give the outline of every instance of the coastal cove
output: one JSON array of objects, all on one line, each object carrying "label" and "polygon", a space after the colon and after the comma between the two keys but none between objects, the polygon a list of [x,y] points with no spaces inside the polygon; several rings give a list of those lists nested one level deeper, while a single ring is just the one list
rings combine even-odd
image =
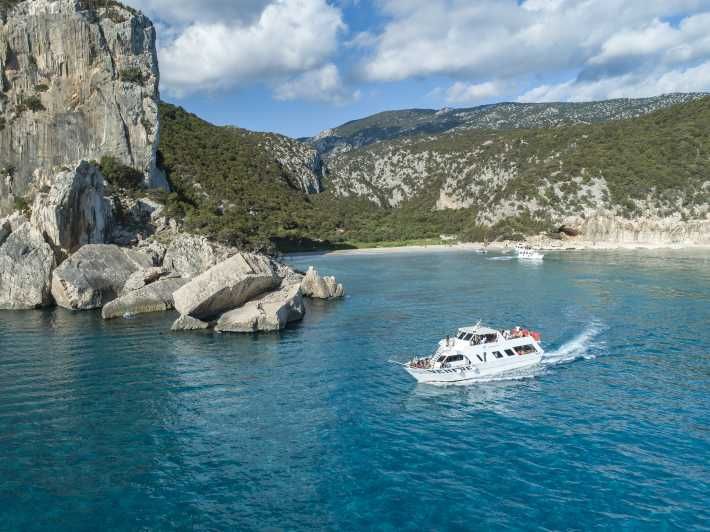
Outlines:
[{"label": "coastal cove", "polygon": [[[8,529],[94,530],[98,528],[382,529],[509,528],[557,529],[574,527],[696,528],[709,521],[707,456],[709,413],[707,394],[710,369],[710,253],[706,250],[637,250],[548,252],[542,264],[524,264],[494,252],[484,257],[463,249],[448,252],[337,254],[286,257],[288,264],[301,270],[312,264],[347,284],[347,297],[335,302],[308,301],[304,320],[276,333],[248,335],[168,332],[175,315],[169,312],[105,321],[95,312],[72,312],[59,308],[38,311],[0,312],[0,487],[0,520]],[[402,370],[386,361],[430,353],[440,337],[479,319],[501,326],[520,324],[540,329],[547,354],[541,368],[509,378],[463,387],[417,386]]]}]

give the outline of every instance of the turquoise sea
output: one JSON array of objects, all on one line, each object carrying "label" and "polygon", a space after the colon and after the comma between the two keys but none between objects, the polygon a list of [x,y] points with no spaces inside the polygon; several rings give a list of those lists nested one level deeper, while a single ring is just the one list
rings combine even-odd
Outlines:
[{"label": "turquoise sea", "polygon": [[[539,265],[462,252],[292,257],[291,262],[302,267],[311,264],[345,282],[349,296],[341,302],[311,302],[305,321],[279,334],[252,336],[169,333],[172,314],[105,322],[96,314],[61,311],[0,313],[0,530],[485,530],[710,530],[710,252],[619,251],[550,253]],[[479,319],[501,327],[520,324],[542,331],[546,363],[513,379],[450,387],[419,386],[389,360],[430,353],[439,338]]]}]

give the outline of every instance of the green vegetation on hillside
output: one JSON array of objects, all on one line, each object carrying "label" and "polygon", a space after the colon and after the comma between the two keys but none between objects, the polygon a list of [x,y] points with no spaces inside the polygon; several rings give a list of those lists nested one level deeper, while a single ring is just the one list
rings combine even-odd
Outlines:
[{"label": "green vegetation on hillside", "polygon": [[443,234],[454,234],[467,241],[519,236],[552,229],[554,221],[551,214],[564,195],[575,195],[580,184],[602,176],[608,185],[608,204],[625,207],[630,215],[637,208],[633,199],[655,198],[669,204],[707,204],[710,199],[703,184],[710,181],[710,97],[630,120],[550,129],[472,130],[404,141],[392,141],[353,151],[343,156],[355,159],[374,152],[384,153],[389,147],[446,154],[469,153],[473,147],[486,147],[474,156],[482,161],[503,159],[516,167],[515,177],[483,198],[488,205],[510,196],[551,207],[546,211],[532,213],[524,209],[488,228],[477,224],[481,203],[465,210],[433,210],[445,174],[435,172],[419,193],[401,204],[399,208],[383,208],[362,197],[336,197],[331,191],[316,195],[306,195],[292,185],[286,172],[260,144],[265,135],[230,127],[216,127],[181,109],[167,104],[161,105],[161,164],[166,170],[175,191],[168,198],[170,212],[183,218],[190,229],[242,247],[289,249],[436,238]]},{"label": "green vegetation on hillside", "polygon": [[166,198],[170,214],[183,218],[188,228],[233,245],[262,249],[297,249],[320,248],[352,241],[363,242],[399,241],[423,238],[437,238],[442,233],[467,233],[480,237],[482,229],[475,226],[471,212],[431,212],[415,202],[400,209],[384,209],[360,198],[338,198],[329,193],[308,196],[291,185],[288,174],[259,143],[261,136],[238,128],[214,126],[176,106],[161,104],[160,112],[161,124],[160,164],[166,171],[174,191]]},{"label": "green vegetation on hillside", "polygon": [[[506,198],[516,198],[522,201],[537,201],[553,210],[561,200],[560,196],[574,196],[582,184],[590,184],[594,178],[604,179],[609,191],[608,204],[625,207],[628,215],[639,214],[635,200],[648,199],[673,211],[680,206],[689,207],[707,204],[709,200],[704,184],[710,180],[710,97],[671,107],[636,119],[558,128],[516,129],[503,131],[469,130],[436,136],[385,142],[343,154],[340,159],[351,162],[347,167],[372,178],[371,161],[391,157],[393,153],[449,155],[456,161],[478,149],[473,159],[480,168],[502,166],[513,169],[513,178],[485,194],[486,205],[497,205]],[[448,178],[458,178],[444,162],[431,161],[427,168],[428,178],[423,177],[418,184],[421,191],[417,196],[430,208],[434,207],[442,181]],[[461,179],[460,184],[466,188],[476,184],[477,174]],[[388,191],[376,190],[372,194],[385,197]]]}]

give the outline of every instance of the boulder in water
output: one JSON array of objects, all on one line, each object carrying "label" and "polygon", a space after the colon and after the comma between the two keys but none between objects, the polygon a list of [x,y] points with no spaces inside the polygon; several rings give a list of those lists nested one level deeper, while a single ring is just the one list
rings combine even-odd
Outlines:
[{"label": "boulder in water", "polygon": [[227,247],[210,241],[205,237],[182,233],[175,236],[171,241],[164,255],[163,265],[185,277],[193,277],[202,273],[237,253],[236,249]]},{"label": "boulder in water", "polygon": [[153,267],[137,271],[129,277],[123,287],[122,294],[126,294],[133,291],[138,290],[159,280],[170,277],[174,278],[180,276],[162,267]]},{"label": "boulder in water", "polygon": [[202,330],[207,329],[210,327],[209,323],[199,320],[190,316],[182,315],[172,324],[171,331],[181,331]]},{"label": "boulder in water", "polygon": [[178,290],[174,295],[175,307],[181,314],[203,319],[208,319],[240,306],[246,302],[264,292],[272,289],[280,283],[281,279],[276,273],[268,257],[255,254],[240,253],[209,269]]},{"label": "boulder in water", "polygon": [[67,309],[84,310],[100,308],[117,297],[121,292],[128,278],[135,272],[153,266],[152,260],[146,255],[134,250],[122,248],[115,245],[91,244],[82,247],[54,271],[52,279],[52,293],[58,305]]},{"label": "boulder in water", "polygon": [[299,284],[290,284],[279,290],[265,294],[245,304],[241,307],[223,314],[218,321],[215,330],[219,332],[229,332],[246,333],[262,331],[277,331],[285,328],[288,323],[301,320],[305,313],[305,309]]},{"label": "boulder in water", "polygon": [[337,283],[335,277],[321,277],[312,265],[308,270],[302,282],[301,287],[302,294],[307,297],[318,299],[332,299],[344,296],[344,288],[342,284]]},{"label": "boulder in water", "polygon": [[44,240],[41,234],[28,223],[25,223],[8,235],[0,247],[0,308],[14,310],[39,308],[51,305],[52,299],[50,288],[52,273],[55,263],[54,253],[51,248]]},{"label": "boulder in water", "polygon": [[188,281],[181,278],[170,278],[156,281],[148,285],[128,293],[106,304],[102,310],[102,315],[103,319],[107,319],[118,318],[123,316],[166,311],[174,308],[173,293]]}]

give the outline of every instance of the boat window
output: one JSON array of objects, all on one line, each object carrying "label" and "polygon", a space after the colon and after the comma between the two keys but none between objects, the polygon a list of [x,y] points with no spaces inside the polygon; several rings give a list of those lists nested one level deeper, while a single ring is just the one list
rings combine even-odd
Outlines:
[{"label": "boat window", "polygon": [[457,334],[456,338],[459,339],[463,339],[464,335],[465,334],[461,332]]},{"label": "boat window", "polygon": [[513,356],[516,354],[510,349],[506,349],[505,351],[508,356]]},{"label": "boat window", "polygon": [[484,362],[484,361],[480,354],[477,354],[477,359],[478,357],[479,361]]},{"label": "boat window", "polygon": [[515,348],[516,352],[520,355],[530,354],[528,353],[536,352],[536,350],[532,345],[528,344],[528,345],[519,346]]},{"label": "boat window", "polygon": [[503,358],[503,355],[498,351],[494,351],[492,354],[497,358]]},{"label": "boat window", "polygon": [[473,334],[471,333],[469,333],[465,335],[464,339],[465,341],[469,341],[473,336]]},{"label": "boat window", "polygon": [[449,362],[454,362],[463,361],[464,358],[463,355],[459,354],[460,355],[453,355],[448,357],[446,361]]}]

